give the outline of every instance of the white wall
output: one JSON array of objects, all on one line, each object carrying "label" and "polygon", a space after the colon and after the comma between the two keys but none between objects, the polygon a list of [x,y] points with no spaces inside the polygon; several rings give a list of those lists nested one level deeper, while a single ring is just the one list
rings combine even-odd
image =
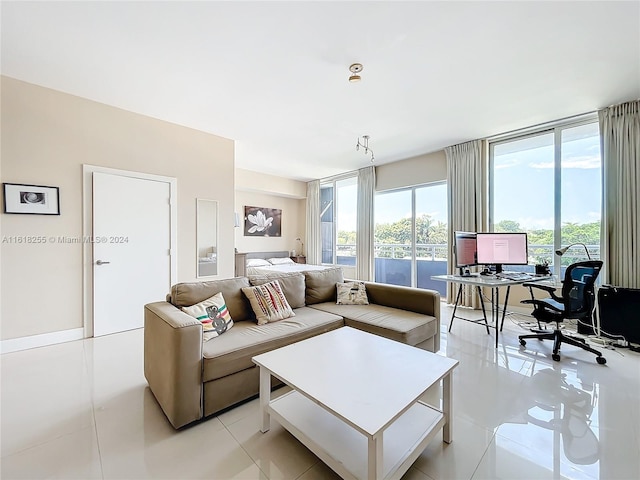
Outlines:
[{"label": "white wall", "polygon": [[[219,278],[231,277],[234,273],[233,236],[234,188],[234,144],[231,140],[140,115],[6,77],[1,77],[1,112],[2,118],[1,173],[3,182],[56,186],[60,188],[60,216],[23,215],[1,215],[2,238],[82,236],[82,165],[87,164],[175,177],[178,185],[178,281],[196,280],[196,197],[218,200],[220,226],[218,236]],[[36,244],[3,242],[1,246],[1,336],[3,340],[79,328],[83,327],[82,308],[82,244]]]}]

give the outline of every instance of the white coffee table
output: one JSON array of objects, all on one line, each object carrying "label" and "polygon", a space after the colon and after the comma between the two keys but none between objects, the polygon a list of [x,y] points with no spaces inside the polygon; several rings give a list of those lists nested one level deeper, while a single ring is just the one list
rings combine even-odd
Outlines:
[{"label": "white coffee table", "polygon": [[[452,372],[458,361],[352,328],[345,327],[253,357],[260,370],[260,405],[263,433],[269,430],[271,416],[344,479],[398,479],[405,473],[439,430],[443,428],[443,440],[449,444],[452,440]],[[443,385],[442,410],[436,409],[419,400],[431,386],[441,381]],[[272,400],[270,386],[272,374],[294,390]]]}]

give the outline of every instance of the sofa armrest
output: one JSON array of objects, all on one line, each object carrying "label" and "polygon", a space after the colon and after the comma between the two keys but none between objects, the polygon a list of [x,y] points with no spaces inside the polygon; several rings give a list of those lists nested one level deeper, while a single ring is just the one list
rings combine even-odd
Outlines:
[{"label": "sofa armrest", "polygon": [[373,282],[365,282],[365,286],[369,302],[377,304],[432,316],[436,318],[436,334],[434,340],[434,351],[437,352],[440,348],[440,296],[439,292],[432,290],[392,285]]},{"label": "sofa armrest", "polygon": [[174,427],[178,428],[201,418],[203,414],[202,401],[202,357],[203,331],[201,323],[196,319],[186,314],[168,302],[155,302],[144,306],[144,373],[150,388],[168,419]]}]

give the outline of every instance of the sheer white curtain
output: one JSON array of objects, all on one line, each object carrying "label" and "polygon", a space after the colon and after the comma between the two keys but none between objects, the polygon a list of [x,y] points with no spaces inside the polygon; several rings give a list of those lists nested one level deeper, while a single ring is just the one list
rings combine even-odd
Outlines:
[{"label": "sheer white curtain", "polygon": [[375,182],[375,168],[372,166],[358,170],[357,209],[357,229],[356,250],[357,254],[356,263],[356,273],[357,279],[364,281],[371,281],[374,277],[374,204]]},{"label": "sheer white curtain", "polygon": [[[483,164],[483,140],[473,141],[445,148],[447,163],[448,219],[449,231],[448,274],[454,273],[455,267],[455,258],[453,250],[455,231],[467,231],[472,232],[483,231],[483,217],[486,210],[485,179]],[[463,292],[463,300],[460,305],[478,307],[478,300],[472,287],[465,286]],[[454,303],[458,287],[457,285],[449,283],[447,287],[447,303]]]},{"label": "sheer white curtain", "polygon": [[307,183],[306,212],[306,229],[305,233],[307,262],[311,264],[317,265],[321,264],[321,239],[320,216],[320,181],[316,180]]},{"label": "sheer white curtain", "polygon": [[639,198],[640,182],[640,101],[633,101],[603,109],[598,112],[600,129],[603,173],[603,217],[601,225],[601,257],[604,262],[603,282],[621,287],[640,288],[640,202]]}]

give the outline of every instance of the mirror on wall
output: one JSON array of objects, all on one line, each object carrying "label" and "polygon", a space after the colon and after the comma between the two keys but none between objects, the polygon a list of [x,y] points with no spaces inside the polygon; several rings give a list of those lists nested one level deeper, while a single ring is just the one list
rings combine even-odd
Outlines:
[{"label": "mirror on wall", "polygon": [[218,275],[217,260],[217,238],[218,208],[217,201],[204,199],[197,199],[196,225],[197,231],[196,235],[197,239],[197,277],[203,277]]}]

